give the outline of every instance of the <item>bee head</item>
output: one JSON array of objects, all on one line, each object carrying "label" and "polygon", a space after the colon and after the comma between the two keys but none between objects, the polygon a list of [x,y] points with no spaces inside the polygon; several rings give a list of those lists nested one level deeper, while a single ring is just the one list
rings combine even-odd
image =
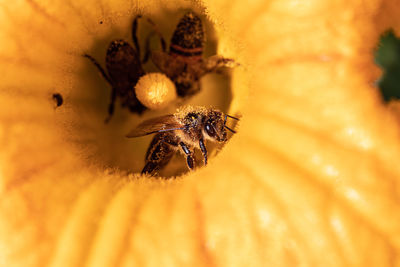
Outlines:
[{"label": "bee head", "polygon": [[209,112],[208,116],[205,116],[204,127],[204,131],[206,134],[208,138],[216,140],[220,142],[225,142],[227,139],[227,134],[226,130],[228,130],[233,133],[237,133],[235,131],[227,126],[226,127],[226,122],[228,117],[233,119],[235,120],[239,120],[238,118],[225,114],[225,115],[219,111],[213,110]]},{"label": "bee head", "polygon": [[225,121],[222,113],[218,111],[212,110],[205,118],[204,125],[204,129],[203,129],[209,139],[218,141],[219,142],[225,142],[227,139],[227,134],[225,128]]}]

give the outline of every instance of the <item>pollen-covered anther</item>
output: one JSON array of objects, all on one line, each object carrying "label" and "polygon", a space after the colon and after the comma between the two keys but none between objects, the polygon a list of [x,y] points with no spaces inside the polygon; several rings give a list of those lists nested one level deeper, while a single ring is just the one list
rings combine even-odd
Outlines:
[{"label": "pollen-covered anther", "polygon": [[150,109],[155,110],[161,109],[167,106],[177,98],[176,89],[174,83],[165,75],[161,73],[148,73],[140,78],[135,87],[136,96],[143,105]]}]

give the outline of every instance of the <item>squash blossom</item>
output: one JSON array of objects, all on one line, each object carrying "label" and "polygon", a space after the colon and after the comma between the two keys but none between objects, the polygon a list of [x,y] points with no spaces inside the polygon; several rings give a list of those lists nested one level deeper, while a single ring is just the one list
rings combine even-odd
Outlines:
[{"label": "squash blossom", "polygon": [[[125,1],[27,0],[2,2],[0,10],[0,266],[329,266],[400,266],[400,129],[396,105],[386,106],[374,84],[381,74],[373,62],[373,53],[381,33],[390,28],[400,33],[400,7],[395,0],[371,0],[359,1],[339,0],[317,1],[272,0],[236,1],[229,0],[181,1]],[[214,27],[218,54],[234,59],[242,65],[232,71],[230,113],[241,115],[238,131],[208,165],[174,179],[148,179],[129,172],[130,167],[139,171],[150,139],[126,140],[124,136],[139,118],[116,105],[116,114],[108,125],[104,124],[111,89],[82,54],[89,53],[103,64],[107,45],[113,39],[122,38],[130,41],[131,20],[138,12],[152,18],[168,41],[181,13],[186,9],[200,10]],[[63,95],[64,104],[56,109],[52,97],[55,92]]]}]

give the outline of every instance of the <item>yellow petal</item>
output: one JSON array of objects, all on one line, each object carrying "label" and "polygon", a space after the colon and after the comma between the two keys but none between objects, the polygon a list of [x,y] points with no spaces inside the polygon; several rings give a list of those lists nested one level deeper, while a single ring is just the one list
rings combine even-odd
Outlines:
[{"label": "yellow petal", "polygon": [[[371,85],[380,74],[373,62],[372,52],[381,31],[390,26],[399,28],[398,9],[396,1],[281,1],[207,1],[203,4],[216,29],[219,53],[233,57],[243,65],[233,73],[232,87],[233,97],[231,110],[242,114],[239,131],[210,164],[176,180],[145,179],[126,174],[125,169],[140,168],[142,161],[132,157],[132,149],[145,149],[145,142],[127,145],[120,140],[138,117],[126,120],[121,114],[110,127],[103,124],[109,89],[80,55],[91,50],[100,58],[110,40],[120,36],[128,39],[131,19],[139,10],[157,19],[169,19],[162,30],[172,31],[171,14],[179,15],[178,10],[196,5],[186,1],[91,2],[65,1],[28,1],[4,2],[0,7],[0,69],[2,76],[0,85],[0,266],[175,266],[179,265],[210,266],[399,266],[400,236],[399,178],[400,136],[398,120],[393,110],[384,105],[376,88]],[[55,109],[50,97],[53,92],[60,92],[66,100],[62,107]]]}]

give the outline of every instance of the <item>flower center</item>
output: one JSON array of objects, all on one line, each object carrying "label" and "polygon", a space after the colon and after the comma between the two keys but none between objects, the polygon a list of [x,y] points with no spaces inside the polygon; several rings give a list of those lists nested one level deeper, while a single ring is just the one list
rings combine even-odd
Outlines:
[{"label": "flower center", "polygon": [[[184,105],[211,107],[227,113],[232,99],[231,86],[231,69],[224,67],[224,62],[216,62],[217,58],[211,58],[217,54],[217,35],[212,25],[201,12],[196,12],[203,23],[205,39],[201,60],[191,58],[185,62],[185,55],[175,55],[175,51],[169,52],[170,42],[174,32],[178,30],[178,22],[185,15],[185,11],[177,10],[175,12],[144,15],[136,20],[134,15],[120,25],[104,19],[98,19],[102,22],[97,24],[93,36],[93,45],[83,50],[81,59],[82,67],[80,78],[74,85],[70,95],[72,111],[74,115],[71,119],[69,131],[72,135],[71,141],[79,150],[84,159],[102,167],[115,169],[129,173],[140,173],[146,164],[146,152],[151,150],[152,135],[129,139],[125,137],[130,130],[142,122],[152,118],[175,113],[177,108]],[[195,84],[199,87],[194,91],[188,91],[186,96],[179,95],[177,100],[161,110],[155,110],[143,105],[135,96],[134,88],[139,77],[150,72],[160,72],[165,74],[176,84],[182,82]],[[170,161],[154,173],[164,177],[176,176],[189,171],[186,149],[190,150],[193,155],[196,168],[203,166],[204,151],[198,147],[192,147],[201,140],[195,140],[191,143],[181,139],[186,148],[179,143],[171,147],[176,150]],[[218,146],[203,140],[208,150],[208,157],[213,157]],[[166,50],[162,50],[160,35],[166,40]],[[163,53],[161,59],[151,56],[156,52]],[[197,36],[185,36],[186,43],[191,38]],[[182,28],[180,34],[184,34],[186,29]],[[150,55],[145,63],[146,54]],[[192,31],[187,33],[193,35]]]}]

